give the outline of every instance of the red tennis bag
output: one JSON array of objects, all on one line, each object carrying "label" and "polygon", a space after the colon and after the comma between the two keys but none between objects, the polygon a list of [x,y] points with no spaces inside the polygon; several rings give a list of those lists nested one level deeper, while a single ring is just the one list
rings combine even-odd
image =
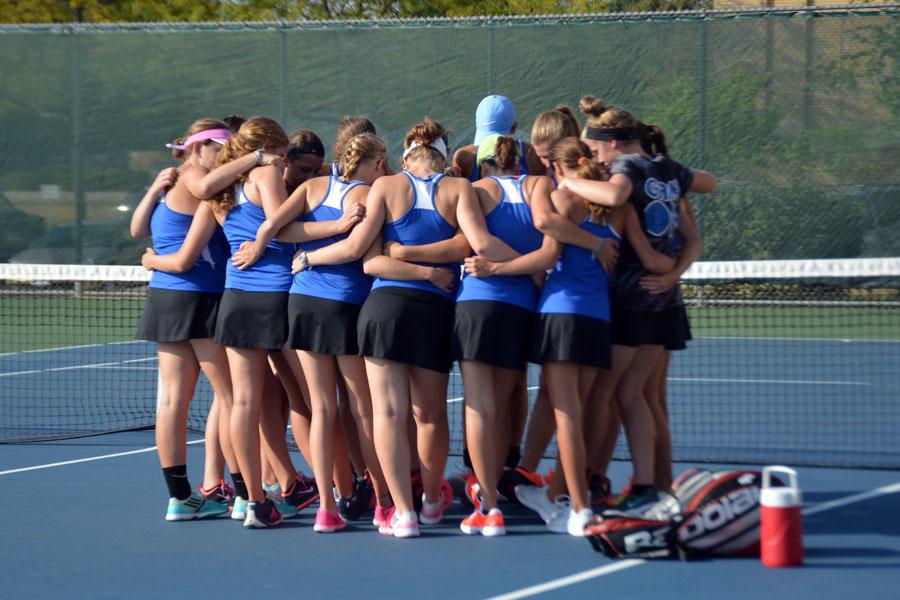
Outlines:
[{"label": "red tennis bag", "polygon": [[[587,529],[588,539],[596,551],[612,558],[688,558],[698,556],[740,556],[759,555],[759,491],[761,483],[761,473],[756,471],[730,471],[712,472],[693,468],[680,476],[673,485],[675,509],[650,509],[639,515],[609,511],[593,519]],[[670,497],[666,504],[674,504]]]}]

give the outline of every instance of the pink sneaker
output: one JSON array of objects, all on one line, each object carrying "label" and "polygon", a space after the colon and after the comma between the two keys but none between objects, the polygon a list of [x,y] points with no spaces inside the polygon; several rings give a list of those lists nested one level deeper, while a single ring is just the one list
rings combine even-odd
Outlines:
[{"label": "pink sneaker", "polygon": [[449,483],[444,480],[441,485],[440,491],[440,495],[437,501],[433,503],[426,501],[424,493],[422,497],[422,508],[419,517],[419,521],[423,524],[432,525],[439,524],[442,520],[444,511],[449,507],[452,502],[452,490],[449,485]]},{"label": "pink sneaker", "polygon": [[314,531],[328,533],[344,528],[346,524],[336,511],[329,511],[323,508],[319,508],[317,512],[314,527]]},{"label": "pink sneaker", "polygon": [[391,519],[390,526],[393,536],[397,538],[404,538],[417,537],[420,535],[418,523],[415,512],[409,512],[401,515],[394,511]]},{"label": "pink sneaker", "polygon": [[[382,525],[389,530],[390,528],[390,521],[394,510],[394,506],[386,508],[376,504],[373,521],[373,525],[381,530]],[[389,536],[390,532],[387,533]]]},{"label": "pink sneaker", "polygon": [[379,534],[387,536],[392,536],[393,534],[392,524],[394,515],[396,510],[396,506],[392,506],[387,509],[381,509],[384,511],[383,516],[386,519],[378,524],[378,530]]}]

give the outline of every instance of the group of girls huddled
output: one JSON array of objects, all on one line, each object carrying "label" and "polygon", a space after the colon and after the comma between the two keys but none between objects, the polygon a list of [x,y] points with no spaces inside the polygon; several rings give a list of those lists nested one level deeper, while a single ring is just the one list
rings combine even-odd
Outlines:
[{"label": "group of girls huddled", "polygon": [[[454,496],[445,475],[450,437],[446,404],[449,373],[457,360],[465,388],[466,496],[475,508],[459,525],[464,533],[492,536],[507,532],[500,501],[517,501],[537,511],[552,531],[580,535],[597,506],[636,510],[655,502],[672,478],[664,384],[669,351],[684,348],[690,333],[677,279],[699,255],[700,242],[686,193],[714,191],[715,179],[670,160],[660,130],[588,96],[580,102],[588,122],[582,130],[571,110],[564,106],[537,116],[529,145],[514,139],[515,111],[509,99],[490,95],[477,107],[475,143],[450,156],[446,129],[427,117],[404,137],[401,172],[390,171],[386,146],[365,117],[342,118],[331,163],[317,135],[302,129],[289,138],[279,124],[265,117],[198,120],[172,148],[182,166],[162,171],[133,215],[132,235],[152,235],[153,244],[141,261],[153,273],[138,337],[157,342],[161,383],[156,432],[161,465],[170,496],[166,520],[186,520],[226,514],[250,527],[272,527],[318,500],[314,531],[333,532],[373,510],[373,524],[383,536],[416,537],[421,526],[440,523]],[[186,476],[186,411],[202,368],[215,392],[206,433],[206,466],[199,492],[193,492]],[[635,468],[630,490],[613,498],[605,471],[623,424]],[[541,385],[520,453],[528,413],[526,371],[529,362],[541,365]],[[560,453],[555,477],[537,475],[537,464],[555,432]],[[296,471],[286,445],[287,422],[314,478]],[[234,487],[224,480],[226,462]]]}]

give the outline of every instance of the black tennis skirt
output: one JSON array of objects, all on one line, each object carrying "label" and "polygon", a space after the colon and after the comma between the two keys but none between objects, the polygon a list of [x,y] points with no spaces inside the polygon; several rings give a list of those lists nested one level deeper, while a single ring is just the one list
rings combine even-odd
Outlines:
[{"label": "black tennis skirt", "polygon": [[659,312],[636,310],[613,305],[612,310],[612,344],[633,347],[644,345],[662,345],[668,350],[681,350],[686,348],[686,342],[692,339],[690,325],[684,304],[678,304],[669,307]]},{"label": "black tennis skirt", "polygon": [[215,342],[223,346],[239,348],[276,350],[284,347],[287,337],[287,314],[288,292],[256,292],[244,291],[228,288],[223,294],[216,325]]},{"label": "black tennis skirt", "polygon": [[357,322],[360,310],[360,305],[299,294],[289,294],[288,307],[288,322],[289,326],[288,347],[310,352],[337,356],[358,354],[357,331]]},{"label": "black tennis skirt", "polygon": [[610,324],[603,320],[576,314],[540,313],[537,317],[531,355],[531,362],[541,364],[549,362],[573,362],[581,365],[608,369],[612,366],[611,352]]},{"label": "black tennis skirt", "polygon": [[455,310],[455,318],[452,342],[454,360],[471,360],[485,363],[493,366],[525,372],[528,360],[534,323],[534,312],[509,303],[493,301],[467,301],[457,303]]},{"label": "black tennis skirt", "polygon": [[408,288],[385,287],[377,288],[371,292],[360,310],[357,327],[359,354],[368,357],[381,358],[444,373],[449,372],[452,364],[451,342],[454,320],[454,303],[449,299],[434,293]]},{"label": "black tennis skirt", "polygon": [[222,294],[175,290],[149,287],[147,293],[144,308],[136,335],[137,339],[161,342],[176,342],[213,337]]}]

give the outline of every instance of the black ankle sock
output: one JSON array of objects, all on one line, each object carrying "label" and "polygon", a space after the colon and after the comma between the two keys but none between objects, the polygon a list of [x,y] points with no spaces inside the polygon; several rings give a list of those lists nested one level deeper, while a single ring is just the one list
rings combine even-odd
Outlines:
[{"label": "black ankle sock", "polygon": [[161,469],[163,474],[170,496],[180,500],[184,500],[191,496],[191,488],[186,473],[186,465],[180,465]]},{"label": "black ankle sock", "polygon": [[242,476],[240,473],[232,473],[232,479],[234,486],[237,497],[238,496],[245,500],[249,499],[248,495],[248,491],[246,485]]},{"label": "black ankle sock", "polygon": [[464,466],[470,469],[473,469],[473,465],[471,459],[471,457],[467,448],[464,448],[463,456]]},{"label": "black ankle sock", "polygon": [[521,449],[517,446],[511,446],[508,452],[505,463],[505,467],[512,470],[517,467],[521,458]]},{"label": "black ankle sock", "polygon": [[633,495],[640,495],[646,493],[655,491],[655,487],[651,484],[635,484],[631,487]]}]

